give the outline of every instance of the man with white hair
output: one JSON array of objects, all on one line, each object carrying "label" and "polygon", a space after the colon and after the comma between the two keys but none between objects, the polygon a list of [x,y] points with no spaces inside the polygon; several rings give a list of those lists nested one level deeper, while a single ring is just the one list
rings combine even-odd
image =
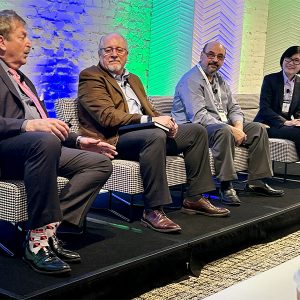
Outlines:
[{"label": "man with white hair", "polygon": [[[181,227],[166,216],[163,210],[164,205],[171,203],[171,197],[167,182],[166,169],[166,155],[176,155],[183,152],[185,161],[187,174],[187,188],[186,197],[183,203],[183,207],[186,211],[211,216],[227,216],[230,212],[226,209],[213,206],[202,194],[215,189],[210,169],[207,137],[205,129],[197,124],[187,124],[178,126],[170,116],[162,116],[154,109],[148,100],[142,84],[139,78],[125,69],[128,55],[128,47],[125,38],[117,33],[111,33],[102,37],[99,44],[99,64],[85,69],[80,73],[78,93],[80,130],[82,134],[101,139],[116,146],[118,158],[139,161],[140,165],[140,170],[144,188],[144,199],[145,207],[141,221],[143,225],[160,232],[172,232],[180,231]],[[145,123],[151,121],[159,122],[168,128],[169,133],[159,128],[151,128],[119,133],[119,128],[124,125]]]}]

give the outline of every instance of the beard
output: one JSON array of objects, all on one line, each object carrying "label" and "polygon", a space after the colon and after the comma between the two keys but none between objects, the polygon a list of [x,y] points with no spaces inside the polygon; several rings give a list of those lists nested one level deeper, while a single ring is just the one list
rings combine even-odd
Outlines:
[{"label": "beard", "polygon": [[[206,68],[205,73],[206,73],[212,76],[215,75],[220,68],[220,66],[216,63],[209,63]],[[217,68],[210,68],[210,66],[214,66]]]},{"label": "beard", "polygon": [[108,65],[108,70],[111,72],[118,72],[122,70],[122,66],[119,62],[118,64],[110,65]]}]

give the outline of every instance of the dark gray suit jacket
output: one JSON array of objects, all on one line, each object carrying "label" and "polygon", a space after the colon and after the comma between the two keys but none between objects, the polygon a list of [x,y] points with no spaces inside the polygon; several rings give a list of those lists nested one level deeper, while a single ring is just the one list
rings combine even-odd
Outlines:
[{"label": "dark gray suit jacket", "polygon": [[[8,75],[0,64],[0,142],[4,139],[18,135],[21,133],[21,127],[25,119],[25,113],[21,98],[19,94]],[[71,133],[69,137],[63,144],[64,146],[71,147],[75,147],[75,142],[78,135]],[[25,81],[28,86],[35,94],[38,98],[37,92],[33,84],[22,72],[18,71],[21,77]],[[42,101],[41,104],[46,113],[47,113],[46,109]]]}]

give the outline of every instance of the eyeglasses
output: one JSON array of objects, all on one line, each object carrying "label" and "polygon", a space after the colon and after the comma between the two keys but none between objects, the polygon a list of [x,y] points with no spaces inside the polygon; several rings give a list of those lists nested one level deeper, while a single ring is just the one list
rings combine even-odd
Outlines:
[{"label": "eyeglasses", "polygon": [[203,51],[203,52],[207,57],[209,59],[215,59],[213,58],[217,57],[217,60],[223,61],[225,58],[225,56],[221,54],[216,55],[215,53],[211,52],[206,53],[206,52]]},{"label": "eyeglasses", "polygon": [[296,58],[295,59],[291,58],[286,58],[288,57],[284,58],[284,60],[288,63],[294,62],[292,63],[295,65],[299,65],[300,63],[300,59]]},{"label": "eyeglasses", "polygon": [[125,55],[123,54],[128,53],[128,50],[124,48],[120,47],[108,47],[104,48],[100,48],[100,50],[103,50],[104,54],[104,55],[108,55],[112,54],[115,49],[117,53],[119,55]]}]

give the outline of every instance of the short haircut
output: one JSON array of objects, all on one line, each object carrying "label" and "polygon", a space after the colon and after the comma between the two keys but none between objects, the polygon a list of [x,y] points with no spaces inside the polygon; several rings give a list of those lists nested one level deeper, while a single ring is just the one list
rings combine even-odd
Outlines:
[{"label": "short haircut", "polygon": [[[209,44],[213,43],[211,42],[209,42],[205,44],[202,51],[205,53],[206,53],[206,50]],[[220,42],[218,41],[214,41],[217,43],[218,43],[223,46],[223,47],[225,51],[225,56],[227,51],[224,45]]]},{"label": "short haircut", "polygon": [[9,36],[12,31],[14,27],[13,26],[15,22],[18,22],[24,25],[26,25],[26,24],[25,20],[21,17],[13,10],[1,10],[0,13],[0,35],[2,35],[5,39],[9,39]]},{"label": "short haircut", "polygon": [[300,53],[300,46],[292,46],[290,47],[286,50],[285,50],[280,59],[280,65],[282,69],[283,61],[285,58],[289,58],[293,56],[295,54]]},{"label": "short haircut", "polygon": [[98,52],[99,56],[101,52],[101,48],[103,48],[104,44],[104,40],[109,36],[113,35],[117,35],[121,37],[125,42],[126,46],[126,50],[128,51],[128,46],[127,41],[124,36],[120,34],[115,32],[113,32],[103,35],[102,34],[99,41]]}]

